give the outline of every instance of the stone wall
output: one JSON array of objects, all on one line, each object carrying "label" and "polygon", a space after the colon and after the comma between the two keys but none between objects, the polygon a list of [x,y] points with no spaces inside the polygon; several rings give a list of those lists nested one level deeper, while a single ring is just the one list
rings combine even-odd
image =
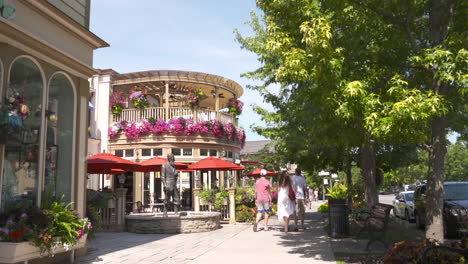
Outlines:
[{"label": "stone wall", "polygon": [[178,216],[169,214],[169,217],[163,217],[162,214],[146,213],[138,214],[134,214],[126,216],[126,231],[134,233],[159,234],[189,233],[206,232],[218,229],[220,228],[220,224],[221,214],[218,212],[201,212],[199,213],[191,212],[186,216]]}]

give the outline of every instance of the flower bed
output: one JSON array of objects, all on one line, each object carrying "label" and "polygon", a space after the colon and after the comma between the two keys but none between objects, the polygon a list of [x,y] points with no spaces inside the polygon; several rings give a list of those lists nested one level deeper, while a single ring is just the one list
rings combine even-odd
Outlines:
[{"label": "flower bed", "polygon": [[159,135],[163,133],[169,133],[179,135],[191,135],[195,134],[210,135],[217,137],[223,137],[229,140],[243,144],[245,143],[245,134],[243,129],[235,126],[231,123],[222,123],[216,120],[195,122],[191,119],[181,118],[175,119],[171,119],[167,122],[160,119],[156,121],[154,119],[135,121],[137,122],[129,121],[122,121],[111,124],[108,130],[108,135],[111,139],[123,132],[128,139],[134,139],[151,134],[155,135]]}]

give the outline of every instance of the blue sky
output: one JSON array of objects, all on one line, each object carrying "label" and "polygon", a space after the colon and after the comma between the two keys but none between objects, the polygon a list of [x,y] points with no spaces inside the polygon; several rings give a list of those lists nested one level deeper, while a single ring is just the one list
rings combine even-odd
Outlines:
[{"label": "blue sky", "polygon": [[239,125],[245,129],[247,134],[247,140],[258,140],[265,139],[250,130],[251,123],[261,124],[260,117],[253,112],[251,104],[255,103],[264,107],[271,108],[264,104],[259,93],[246,88],[246,84],[255,84],[252,80],[239,77],[243,73],[258,68],[259,64],[256,55],[240,48],[240,44],[236,42],[233,31],[236,27],[245,35],[250,33],[250,27],[244,23],[250,19],[250,11],[255,9],[255,0],[142,0],[135,1],[108,0],[92,0],[90,30],[109,43],[110,47],[96,50],[94,57],[94,67],[103,69],[111,68],[120,73],[154,70],[182,70],[204,72],[227,77],[237,82],[244,87],[244,94],[240,99],[245,103],[243,112],[239,120]]}]

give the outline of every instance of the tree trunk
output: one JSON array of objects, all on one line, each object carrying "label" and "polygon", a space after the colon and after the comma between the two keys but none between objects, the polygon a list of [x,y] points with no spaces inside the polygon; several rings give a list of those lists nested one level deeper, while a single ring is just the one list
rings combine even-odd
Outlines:
[{"label": "tree trunk", "polygon": [[375,173],[376,169],[375,160],[375,155],[373,145],[369,137],[368,142],[367,142],[361,146],[360,152],[361,156],[361,171],[364,181],[366,209],[371,210],[374,205],[378,203],[378,197],[376,189]]},{"label": "tree trunk", "polygon": [[[446,138],[447,120],[445,116],[433,118],[431,125],[431,140],[429,150],[429,157],[428,172],[426,188],[426,204],[431,206],[426,206],[426,238],[442,242],[444,241],[443,208],[443,199],[444,163],[446,148]],[[428,0],[429,14],[429,21],[430,43],[431,48],[437,47],[438,45],[442,45],[447,35],[450,19],[452,15],[455,1],[447,0]],[[448,91],[447,86],[441,83],[436,76],[438,65],[432,67],[433,76],[432,89],[434,93],[444,96],[446,96]]]},{"label": "tree trunk", "polygon": [[[348,158],[345,165],[346,181],[346,185],[349,191],[350,187],[351,189],[352,183],[352,170],[351,172],[352,164],[352,160],[349,156]],[[349,208],[353,208],[352,203],[352,198],[350,194],[347,199]]]}]

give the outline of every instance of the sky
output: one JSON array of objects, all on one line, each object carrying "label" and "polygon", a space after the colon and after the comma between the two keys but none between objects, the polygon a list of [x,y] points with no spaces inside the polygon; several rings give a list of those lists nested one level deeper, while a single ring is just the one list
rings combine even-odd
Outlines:
[{"label": "sky", "polygon": [[262,125],[259,115],[255,114],[252,109],[252,104],[256,104],[271,110],[270,106],[263,102],[261,95],[257,92],[246,88],[246,85],[251,85],[256,83],[246,78],[240,78],[241,74],[258,68],[260,65],[255,54],[240,48],[240,44],[235,40],[234,29],[236,28],[245,36],[251,33],[250,26],[245,23],[249,20],[251,10],[259,11],[255,6],[255,0],[136,0],[132,1],[114,0],[91,0],[91,7],[90,30],[108,43],[110,47],[98,49],[94,54],[94,67],[101,69],[111,68],[120,73],[154,70],[180,70],[201,72],[218,75],[228,78],[240,84],[244,89],[244,94],[240,99],[244,104],[244,109],[239,118],[239,125],[245,129],[248,141],[266,139],[250,130],[251,124]]}]

